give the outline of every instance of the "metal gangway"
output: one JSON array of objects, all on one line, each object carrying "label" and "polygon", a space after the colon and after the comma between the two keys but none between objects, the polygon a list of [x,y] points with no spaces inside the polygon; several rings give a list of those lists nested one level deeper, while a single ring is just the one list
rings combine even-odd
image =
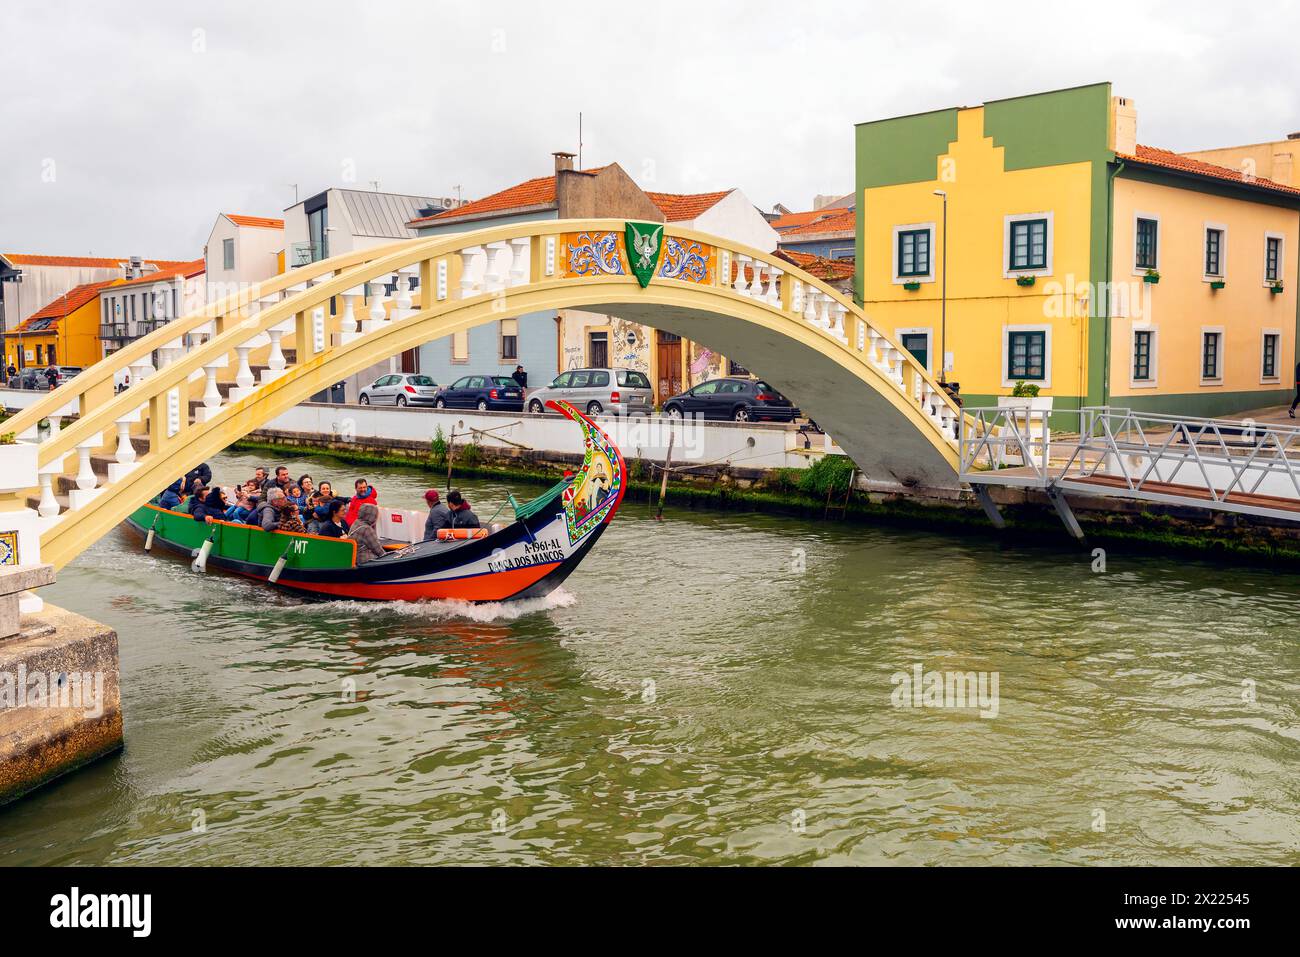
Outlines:
[{"label": "metal gangway", "polygon": [[[972,487],[995,526],[1003,521],[987,491],[992,486],[1036,488],[1045,490],[1072,536],[1084,536],[1063,494],[1119,497],[1300,523],[1300,428],[1245,419],[1192,418],[1103,406],[1064,411],[1024,408],[966,408],[959,433],[960,478]],[[1076,418],[1078,431],[1066,431]]]}]

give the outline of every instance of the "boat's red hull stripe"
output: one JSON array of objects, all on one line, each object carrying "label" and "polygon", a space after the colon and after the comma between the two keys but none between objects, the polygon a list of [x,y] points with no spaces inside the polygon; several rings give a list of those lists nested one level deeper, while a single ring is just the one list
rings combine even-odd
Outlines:
[{"label": "boat's red hull stripe", "polygon": [[380,583],[372,584],[355,582],[331,583],[279,580],[279,586],[300,590],[349,598],[396,600],[460,599],[470,601],[498,601],[508,599],[534,585],[548,574],[561,566],[560,562],[526,566],[519,569],[449,579],[386,584]]}]

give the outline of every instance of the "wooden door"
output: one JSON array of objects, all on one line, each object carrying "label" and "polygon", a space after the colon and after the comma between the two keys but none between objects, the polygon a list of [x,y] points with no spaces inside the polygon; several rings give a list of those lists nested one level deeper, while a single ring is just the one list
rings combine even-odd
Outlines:
[{"label": "wooden door", "polygon": [[658,332],[656,343],[657,388],[655,402],[661,403],[671,396],[679,394],[683,388],[681,360],[682,354],[681,337],[670,333]]}]

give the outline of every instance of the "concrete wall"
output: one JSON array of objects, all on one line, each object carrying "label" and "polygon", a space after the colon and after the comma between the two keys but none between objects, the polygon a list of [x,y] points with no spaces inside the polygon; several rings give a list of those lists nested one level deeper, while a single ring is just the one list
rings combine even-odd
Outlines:
[{"label": "concrete wall", "polygon": [[[343,405],[310,404],[298,406],[264,425],[266,431],[310,434],[345,441],[381,438],[398,442],[431,442],[438,427],[448,439],[455,433],[457,445],[471,440],[469,430],[482,430],[479,440],[487,448],[514,449],[519,443],[532,450],[579,455],[583,450],[582,430],[560,415],[541,416],[456,410],[385,409]],[[674,427],[673,461],[681,464],[726,462],[748,469],[806,468],[811,458],[802,452],[806,440],[801,434],[784,426],[740,425],[729,423],[675,423],[668,419],[600,417],[599,423],[628,458],[664,459]],[[826,448],[826,436],[814,434],[807,437],[814,450]]]},{"label": "concrete wall", "polygon": [[[224,215],[219,215],[205,247],[206,297],[208,302],[216,301],[276,275],[279,271],[278,252],[285,247],[285,234],[283,229],[238,226]],[[226,238],[235,240],[235,268],[228,270],[224,268],[223,242]]]}]

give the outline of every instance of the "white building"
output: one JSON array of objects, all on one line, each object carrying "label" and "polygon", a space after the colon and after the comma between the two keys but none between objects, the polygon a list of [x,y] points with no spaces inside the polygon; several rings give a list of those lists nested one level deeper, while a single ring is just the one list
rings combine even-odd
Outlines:
[{"label": "white building", "polygon": [[169,321],[201,309],[207,302],[204,259],[199,259],[167,269],[147,273],[117,285],[106,287],[100,292],[100,338],[104,357],[133,340],[154,331]]},{"label": "white building", "polygon": [[282,254],[285,248],[285,225],[282,219],[227,213],[222,213],[217,217],[204,248],[207,302],[214,302],[241,291],[278,274],[283,270]]}]

